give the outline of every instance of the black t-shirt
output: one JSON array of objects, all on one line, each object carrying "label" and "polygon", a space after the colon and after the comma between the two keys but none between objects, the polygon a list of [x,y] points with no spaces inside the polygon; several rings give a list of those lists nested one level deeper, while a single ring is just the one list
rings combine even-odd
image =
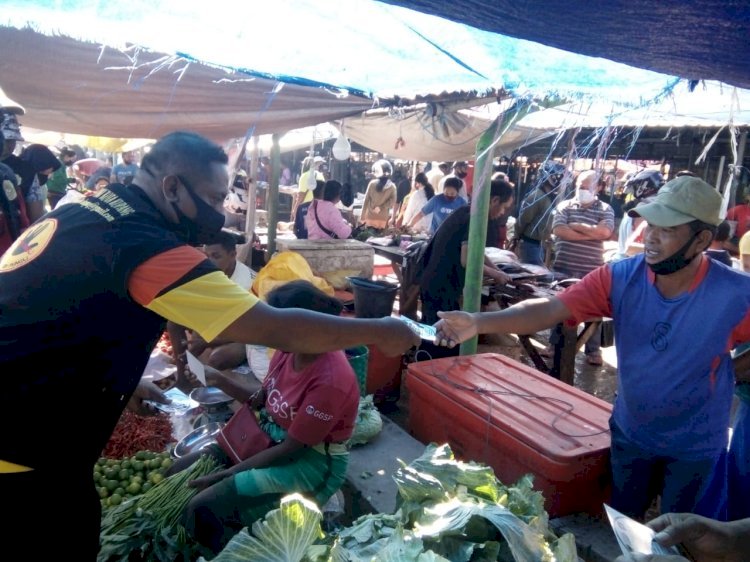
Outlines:
[{"label": "black t-shirt", "polygon": [[138,384],[151,352],[166,323],[160,316],[135,302],[128,292],[128,279],[135,268],[153,256],[184,245],[138,186],[114,186],[80,204],[66,205],[48,213],[42,220],[29,227],[0,260],[0,372],[4,373],[0,404],[0,459],[37,468],[59,462],[87,464],[95,462],[119,418],[122,407]]},{"label": "black t-shirt", "polygon": [[[470,218],[470,206],[463,206],[451,213],[440,226],[433,236],[429,253],[423,274],[421,286],[423,290],[437,296],[442,293],[456,299],[460,296],[463,290],[465,279],[465,269],[461,264],[461,246],[468,241]],[[498,246],[499,232],[495,222],[489,221],[485,246]]]},{"label": "black t-shirt", "polygon": [[1,162],[10,167],[20,178],[19,187],[25,199],[28,199],[30,189],[33,183],[36,173],[33,166],[28,162],[15,155],[11,155]]}]

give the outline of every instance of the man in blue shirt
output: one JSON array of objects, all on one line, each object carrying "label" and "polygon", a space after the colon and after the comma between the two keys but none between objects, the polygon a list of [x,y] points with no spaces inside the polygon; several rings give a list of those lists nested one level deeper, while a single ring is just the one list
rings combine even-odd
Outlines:
[{"label": "man in blue shirt", "polygon": [[138,165],[134,163],[134,154],[131,152],[122,152],[122,158],[123,162],[114,166],[111,173],[110,182],[113,183],[118,183],[126,185],[129,185],[132,181],[139,169]]},{"label": "man in blue shirt", "polygon": [[434,234],[446,218],[455,210],[466,205],[467,201],[458,195],[462,183],[460,179],[456,177],[448,177],[445,182],[443,193],[436,195],[425,204],[421,211],[416,214],[408,224],[408,228],[413,228],[423,217],[432,213],[432,221],[429,233]]}]

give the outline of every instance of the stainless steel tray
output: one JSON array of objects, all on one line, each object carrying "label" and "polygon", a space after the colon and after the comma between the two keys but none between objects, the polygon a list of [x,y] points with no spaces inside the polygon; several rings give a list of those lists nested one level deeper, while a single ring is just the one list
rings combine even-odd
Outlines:
[{"label": "stainless steel tray", "polygon": [[195,429],[178,442],[174,449],[174,453],[175,457],[179,458],[193,452],[198,451],[216,442],[216,436],[224,425],[223,423],[215,422],[211,422]]}]

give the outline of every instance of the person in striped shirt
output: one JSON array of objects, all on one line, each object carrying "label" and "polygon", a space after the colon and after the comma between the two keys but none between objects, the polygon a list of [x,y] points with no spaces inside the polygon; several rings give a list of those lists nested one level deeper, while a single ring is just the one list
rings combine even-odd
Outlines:
[{"label": "person in striped shirt", "polygon": [[[554,247],[555,253],[553,270],[571,278],[581,278],[604,263],[604,248],[603,241],[610,238],[614,230],[614,211],[610,205],[598,199],[597,195],[600,189],[599,174],[596,170],[588,170],[581,173],[576,180],[576,191],[573,197],[558,204],[553,215],[552,231],[555,241]],[[585,351],[588,363],[592,365],[603,365],[600,349],[601,332],[599,328],[585,344]]]}]

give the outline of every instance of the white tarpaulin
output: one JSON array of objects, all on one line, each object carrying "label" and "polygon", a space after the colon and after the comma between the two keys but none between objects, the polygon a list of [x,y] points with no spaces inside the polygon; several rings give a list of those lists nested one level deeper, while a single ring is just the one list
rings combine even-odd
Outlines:
[{"label": "white tarpaulin", "polygon": [[5,93],[26,107],[26,115],[20,117],[21,124],[41,129],[89,135],[130,138],[157,138],[170,131],[181,129],[193,130],[217,141],[243,136],[252,125],[256,134],[287,131],[359,113],[372,107],[372,100],[338,91],[295,85],[234,73],[177,57],[135,49],[128,53],[63,37],[51,37],[26,29],[0,28],[0,78]]}]

